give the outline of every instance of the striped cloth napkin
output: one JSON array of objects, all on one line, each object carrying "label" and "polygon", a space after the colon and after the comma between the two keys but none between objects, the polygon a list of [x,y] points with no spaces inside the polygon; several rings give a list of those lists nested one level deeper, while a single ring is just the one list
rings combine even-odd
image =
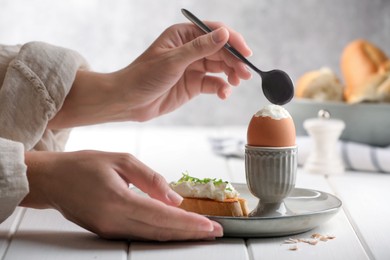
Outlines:
[{"label": "striped cloth napkin", "polygon": [[[337,149],[347,170],[356,171],[365,171],[385,173],[390,173],[390,146],[386,147],[377,147],[359,143],[338,140]],[[213,151],[220,156],[240,158],[244,159],[245,146],[246,141],[242,139],[231,137],[214,138],[214,137],[209,139]],[[303,166],[313,147],[311,138],[307,136],[297,136],[298,154],[298,165]]]}]

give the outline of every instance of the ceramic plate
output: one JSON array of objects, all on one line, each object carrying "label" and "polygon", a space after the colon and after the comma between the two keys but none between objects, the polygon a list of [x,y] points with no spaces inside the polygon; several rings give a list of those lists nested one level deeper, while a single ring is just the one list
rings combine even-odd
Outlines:
[{"label": "ceramic plate", "polygon": [[[224,227],[224,236],[229,237],[263,237],[284,236],[304,232],[314,228],[327,221],[339,211],[342,203],[337,197],[327,193],[315,190],[295,188],[285,200],[285,204],[290,209],[291,214],[285,216],[275,217],[228,217],[208,216],[209,218],[218,222]],[[256,207],[258,200],[249,191],[246,184],[233,183],[233,185],[238,191],[241,197],[246,199],[250,210]]]}]

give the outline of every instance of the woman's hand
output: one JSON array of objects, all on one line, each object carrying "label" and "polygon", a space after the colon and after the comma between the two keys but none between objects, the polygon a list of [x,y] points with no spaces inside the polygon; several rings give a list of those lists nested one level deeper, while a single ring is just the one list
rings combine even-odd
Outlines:
[{"label": "woman's hand", "polygon": [[[199,28],[190,23],[173,25],[163,32],[145,52],[127,67],[119,71],[107,74],[85,71],[79,71],[73,86],[60,111],[49,123],[49,128],[61,128],[114,121],[145,121],[174,110],[194,97],[202,93],[216,94],[223,100],[231,94],[231,85],[235,86],[239,84],[241,79],[249,79],[251,74],[243,63],[226,51],[223,47],[228,41],[245,56],[249,56],[251,52],[243,39],[239,34],[219,23],[213,22],[208,22],[209,27],[216,29],[208,34],[202,33]],[[220,75],[213,73],[223,73],[227,75],[228,82]]]},{"label": "woman's hand", "polygon": [[127,115],[131,120],[144,121],[174,110],[194,97],[202,93],[216,94],[223,100],[231,94],[231,86],[220,76],[210,75],[210,73],[225,73],[230,84],[235,86],[239,84],[241,79],[249,79],[251,75],[246,66],[223,48],[228,40],[233,45],[247,57],[251,52],[240,35],[218,23],[207,23],[211,28],[219,28],[205,36],[196,26],[189,24],[178,24],[167,29],[142,55],[126,68],[116,73],[117,77],[117,86],[121,86],[122,94],[126,98],[128,107],[131,112]]},{"label": "woman's hand", "polygon": [[[78,152],[61,153],[49,152],[26,152],[26,162],[28,169],[27,176],[29,181],[30,191],[20,205],[37,208],[54,208],[58,210],[69,220],[105,238],[147,239],[163,241],[168,240],[211,239],[222,235],[222,229],[219,224],[199,215],[185,211],[175,207],[181,203],[182,198],[170,189],[164,178],[130,155],[121,153],[109,153],[93,151],[82,151]],[[141,196],[129,188],[130,183],[135,185],[151,197]]]}]

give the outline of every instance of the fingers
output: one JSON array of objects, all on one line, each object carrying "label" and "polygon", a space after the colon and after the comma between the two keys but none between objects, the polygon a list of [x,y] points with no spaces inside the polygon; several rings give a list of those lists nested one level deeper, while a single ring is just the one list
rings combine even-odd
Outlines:
[{"label": "fingers", "polygon": [[126,215],[129,219],[136,219],[146,224],[157,227],[175,229],[201,232],[208,232],[213,231],[214,228],[211,221],[205,217],[194,213],[188,212],[176,207],[168,206],[160,201],[152,199],[148,197],[133,193],[128,197],[129,205],[131,201],[131,208],[127,208]]},{"label": "fingers", "polygon": [[232,66],[228,66],[228,64],[223,61],[217,61],[204,59],[202,62],[198,62],[194,63],[190,66],[190,69],[193,70],[204,73],[206,72],[213,73],[218,73],[222,72],[229,77],[234,78],[232,77],[239,79],[237,80],[229,80],[229,83],[235,86],[239,84],[240,83],[240,79],[249,79],[251,78],[251,74],[246,66],[242,62],[238,62],[236,61],[232,63]]},{"label": "fingers", "polygon": [[191,81],[192,83],[191,87],[190,85],[187,92],[191,93],[191,95],[195,95],[195,93],[212,94],[217,94],[220,99],[224,100],[228,98],[231,94],[232,92],[232,87],[223,79],[219,77],[215,76],[203,75],[205,74],[198,72],[200,73],[192,73],[191,77],[194,77],[188,81]]},{"label": "fingers", "polygon": [[216,29],[210,33],[202,35],[173,50],[172,56],[179,57],[181,58],[174,62],[185,67],[191,65],[191,69],[204,72],[205,73],[209,72],[213,73],[220,72],[224,72],[228,77],[229,83],[235,86],[240,84],[240,79],[251,79],[251,73],[248,69],[245,64],[240,61],[229,52],[223,48],[224,44],[228,41],[241,52],[245,56],[251,55],[251,51],[241,35],[229,28],[221,27],[221,23],[212,23],[211,21],[209,26]]},{"label": "fingers", "polygon": [[120,158],[116,170],[120,175],[124,177],[127,182],[132,183],[151,197],[159,200],[169,205],[179,206],[183,199],[179,194],[178,194],[171,189],[166,181],[163,176],[160,175],[144,164],[132,155],[128,154],[124,154],[118,158]]},{"label": "fingers", "polygon": [[[127,234],[132,234],[133,236],[147,239],[160,240],[171,240],[194,239],[212,238],[219,237],[223,235],[222,227],[218,223],[214,222],[203,216],[182,210],[174,207],[168,206],[156,200],[141,196],[137,194],[133,194],[129,198],[131,201],[131,207],[127,208],[127,215],[126,216],[129,220],[125,227],[122,227]],[[135,221],[138,223],[130,223]],[[127,231],[124,229],[130,229]]]},{"label": "fingers", "polygon": [[[236,49],[245,57],[251,56],[252,52],[245,41],[242,35],[230,28],[221,23],[217,22],[206,22],[210,28],[216,29],[223,27],[227,29],[229,33],[229,38],[228,43]],[[251,76],[250,72],[247,68],[245,64],[225,49],[222,49],[218,54],[218,59],[223,61],[230,67],[234,69],[239,76],[243,79],[249,79]],[[214,59],[211,56],[210,59]]]},{"label": "fingers", "polygon": [[112,232],[101,233],[97,235],[107,238],[124,238],[138,240],[166,241],[193,240],[209,240],[224,236],[223,235],[223,230],[221,226],[217,222],[212,221],[213,229],[212,231],[193,231],[160,227],[156,227],[139,221],[133,220],[129,220],[126,229],[122,226],[120,230]]},{"label": "fingers", "polygon": [[208,34],[202,35],[188,42],[174,50],[179,57],[181,58],[178,62],[182,63],[181,65],[187,66],[193,62],[215,53],[222,48],[229,38],[229,31],[225,28],[221,27]]},{"label": "fingers", "polygon": [[142,223],[138,223],[133,227],[135,227],[132,231],[133,237],[137,239],[141,238],[142,239],[162,241],[188,240],[214,239],[217,237],[222,237],[223,235],[222,227],[217,223],[213,221],[213,227],[214,227],[212,231],[193,231],[173,229],[163,228],[158,228]]},{"label": "fingers", "polygon": [[205,75],[205,72],[214,73],[218,73],[222,72],[228,76],[228,83],[234,86],[238,86],[242,78],[246,80],[251,78],[251,74],[243,63],[239,62],[235,62],[234,67],[229,67],[226,63],[221,61],[203,60],[203,62],[199,62],[192,64],[190,68],[191,70],[199,72],[199,75]]},{"label": "fingers", "polygon": [[[222,236],[222,227],[218,224],[201,215],[185,211],[176,207],[165,205],[167,204],[176,205],[180,204],[182,198],[171,190],[163,177],[152,170],[134,157],[128,154],[119,155],[120,159],[116,164],[115,170],[127,180],[135,185],[155,199],[140,195],[130,190],[124,194],[124,202],[121,207],[122,216],[126,218],[125,225],[121,225],[119,230],[114,228],[98,233],[104,237],[127,236],[130,234],[135,237],[156,240],[172,240],[195,239],[208,239]],[[173,198],[170,196],[179,196],[179,198]]]},{"label": "fingers", "polygon": [[208,26],[214,30],[218,28],[223,27],[227,29],[229,33],[229,44],[231,45],[240,52],[243,56],[247,57],[252,55],[252,51],[251,50],[245,41],[242,35],[231,28],[230,28],[226,26],[222,23],[218,22],[206,21],[208,22],[205,22]]}]

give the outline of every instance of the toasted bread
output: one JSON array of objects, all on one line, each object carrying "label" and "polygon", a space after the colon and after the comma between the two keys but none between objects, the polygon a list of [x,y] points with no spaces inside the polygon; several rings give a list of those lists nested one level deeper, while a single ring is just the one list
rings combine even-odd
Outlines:
[{"label": "toasted bread", "polygon": [[247,205],[246,200],[242,198],[228,199],[221,201],[214,200],[210,199],[196,198],[184,198],[183,201],[179,207],[185,210],[193,212],[200,214],[212,216],[227,216],[240,217],[247,216],[249,212]]}]

